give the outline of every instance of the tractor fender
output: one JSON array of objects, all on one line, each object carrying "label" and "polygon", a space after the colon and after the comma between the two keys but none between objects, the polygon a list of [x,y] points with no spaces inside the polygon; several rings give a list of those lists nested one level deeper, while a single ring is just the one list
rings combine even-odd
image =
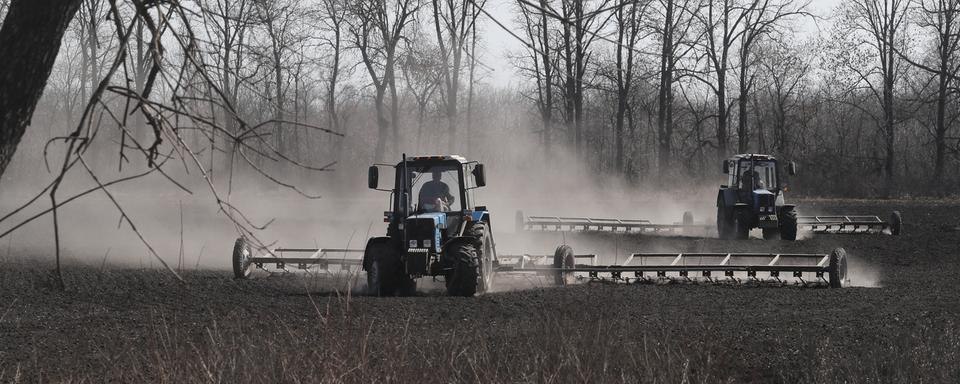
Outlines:
[{"label": "tractor fender", "polygon": [[725,207],[731,207],[736,205],[738,201],[737,191],[732,188],[725,188],[719,190],[718,195],[717,202],[719,207],[721,203]]},{"label": "tractor fender", "polygon": [[390,243],[393,239],[390,237],[374,237],[369,239],[366,245],[362,261],[362,268],[364,271],[368,271],[372,260],[372,256],[368,250],[375,244],[379,244]]}]

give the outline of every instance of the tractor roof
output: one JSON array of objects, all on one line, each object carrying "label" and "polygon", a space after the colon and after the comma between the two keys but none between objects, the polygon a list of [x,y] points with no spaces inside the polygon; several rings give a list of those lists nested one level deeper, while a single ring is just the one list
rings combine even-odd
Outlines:
[{"label": "tractor roof", "polygon": [[732,157],[733,160],[774,160],[776,159],[773,155],[757,154],[737,154]]},{"label": "tractor roof", "polygon": [[428,155],[426,156],[417,156],[407,157],[408,161],[416,161],[420,162],[425,161],[444,161],[453,160],[457,161],[461,163],[466,163],[467,161],[465,158],[459,155]]}]

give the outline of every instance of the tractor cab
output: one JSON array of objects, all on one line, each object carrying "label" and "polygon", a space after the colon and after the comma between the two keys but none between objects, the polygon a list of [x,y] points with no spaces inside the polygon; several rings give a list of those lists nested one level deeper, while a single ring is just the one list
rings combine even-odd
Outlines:
[{"label": "tractor cab", "polygon": [[[486,185],[483,165],[456,155],[404,157],[398,164],[377,164],[369,168],[368,186],[373,189],[390,192],[390,209],[384,212],[384,221],[388,223],[386,237],[370,239],[385,244],[378,247],[376,258],[383,264],[387,259],[400,266],[388,269],[400,268],[404,283],[423,276],[446,275],[453,284],[448,284],[448,290],[457,295],[468,295],[488,289],[490,282],[465,282],[461,276],[454,278],[453,271],[464,268],[463,263],[475,263],[489,269],[496,257],[489,231],[489,214],[486,207],[477,205],[473,191]],[[379,189],[379,168],[393,168],[394,181],[392,189]],[[364,268],[378,268],[373,259],[365,255]],[[391,287],[379,286],[386,292],[398,290],[403,291],[403,287],[391,283]],[[464,252],[473,254],[465,256]]]},{"label": "tractor cab", "polygon": [[[728,175],[727,184],[721,186],[718,196],[718,229],[722,238],[745,238],[750,228],[763,228],[765,239],[778,236],[788,238],[795,237],[795,216],[792,205],[785,204],[783,193],[787,188],[780,178],[783,173],[782,164],[774,156],[758,154],[738,154],[722,162],[722,171]],[[786,173],[792,175],[796,173],[795,163],[789,161],[786,165]]]}]

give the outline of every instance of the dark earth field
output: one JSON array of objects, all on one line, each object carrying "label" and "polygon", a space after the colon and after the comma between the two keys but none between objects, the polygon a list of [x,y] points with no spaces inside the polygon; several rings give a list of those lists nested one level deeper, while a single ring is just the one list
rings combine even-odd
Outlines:
[{"label": "dark earth field", "polygon": [[960,201],[858,201],[810,200],[801,202],[801,213],[888,213],[895,208],[902,211],[905,223],[903,235],[816,235],[796,242],[646,237],[600,237],[592,241],[615,242],[626,248],[683,251],[827,252],[842,245],[850,254],[852,279],[860,286],[841,289],[675,284],[664,285],[591,283],[564,287],[519,289],[472,298],[453,298],[429,289],[416,298],[369,298],[350,291],[345,277],[269,276],[262,274],[249,281],[235,281],[229,271],[185,272],[186,285],[162,271],[81,264],[66,266],[67,291],[56,290],[48,264],[30,262],[32,255],[13,252],[0,265],[0,382],[485,382],[959,382],[960,373]]}]

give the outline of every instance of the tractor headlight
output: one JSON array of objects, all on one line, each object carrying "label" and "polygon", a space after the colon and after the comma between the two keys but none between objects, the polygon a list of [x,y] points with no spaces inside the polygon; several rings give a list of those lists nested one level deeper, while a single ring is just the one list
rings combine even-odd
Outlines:
[{"label": "tractor headlight", "polygon": [[427,239],[428,240],[423,240],[423,244],[425,248],[430,248],[431,246],[431,240]]},{"label": "tractor headlight", "polygon": [[416,248],[417,246],[417,240],[409,240],[409,247],[412,248]]}]

